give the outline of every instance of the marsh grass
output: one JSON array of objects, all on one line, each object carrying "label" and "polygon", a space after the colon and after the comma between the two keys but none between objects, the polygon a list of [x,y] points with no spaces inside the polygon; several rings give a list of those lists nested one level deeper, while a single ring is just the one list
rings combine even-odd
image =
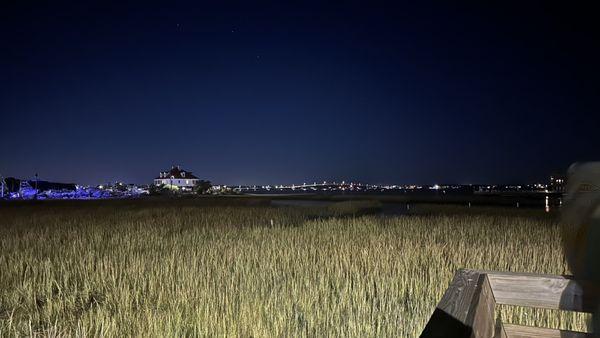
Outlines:
[{"label": "marsh grass", "polygon": [[358,216],[372,214],[380,212],[382,208],[382,203],[376,200],[348,200],[350,201],[335,202],[328,206],[326,210],[328,212],[333,216],[339,217],[350,216]]},{"label": "marsh grass", "polygon": [[[0,208],[0,336],[41,335],[140,336],[418,336],[457,269],[466,268],[561,274],[565,269],[561,252],[558,224],[550,217],[528,217],[492,214],[433,215],[333,217],[329,211],[316,208],[268,207],[261,205],[197,205],[193,202],[179,203],[155,203],[132,202],[120,204],[37,205]],[[586,317],[577,314],[505,307],[499,310],[504,320],[522,324],[584,330]]]}]

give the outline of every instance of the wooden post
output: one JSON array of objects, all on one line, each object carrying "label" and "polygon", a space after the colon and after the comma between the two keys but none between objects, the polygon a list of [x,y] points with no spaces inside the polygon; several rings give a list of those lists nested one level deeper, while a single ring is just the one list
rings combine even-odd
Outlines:
[{"label": "wooden post", "polygon": [[495,302],[490,284],[485,273],[473,270],[460,269],[455,275],[453,280],[433,314],[421,335],[427,338],[433,337],[480,338],[492,338],[495,333],[495,317],[494,310]]}]

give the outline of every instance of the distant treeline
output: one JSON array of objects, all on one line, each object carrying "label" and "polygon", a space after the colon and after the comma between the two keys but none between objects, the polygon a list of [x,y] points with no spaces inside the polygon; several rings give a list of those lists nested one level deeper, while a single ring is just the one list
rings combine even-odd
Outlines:
[{"label": "distant treeline", "polygon": [[[39,181],[31,180],[26,180],[32,188],[36,188],[40,191],[57,190],[76,190],[76,185],[71,183],[61,183],[53,182],[38,180]],[[4,180],[6,184],[5,189],[9,192],[18,192],[20,188],[21,182],[24,181],[13,177],[9,177]]]}]

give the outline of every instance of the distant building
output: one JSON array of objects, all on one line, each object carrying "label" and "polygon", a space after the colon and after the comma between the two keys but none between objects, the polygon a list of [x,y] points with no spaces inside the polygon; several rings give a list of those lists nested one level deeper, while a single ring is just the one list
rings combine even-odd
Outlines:
[{"label": "distant building", "polygon": [[33,189],[40,192],[45,191],[55,190],[66,191],[76,191],[76,185],[71,183],[62,183],[52,182],[40,180],[24,180],[11,177],[7,177],[4,181],[4,189],[5,193],[19,192],[23,188]]},{"label": "distant building", "polygon": [[154,179],[154,185],[163,185],[175,189],[188,190],[192,190],[193,188],[200,180],[189,171],[184,170],[177,166],[173,166],[169,171],[161,172],[160,171],[159,176]]},{"label": "distant building", "polygon": [[565,176],[561,175],[552,175],[550,178],[549,189],[550,191],[563,193],[565,192],[566,180]]}]

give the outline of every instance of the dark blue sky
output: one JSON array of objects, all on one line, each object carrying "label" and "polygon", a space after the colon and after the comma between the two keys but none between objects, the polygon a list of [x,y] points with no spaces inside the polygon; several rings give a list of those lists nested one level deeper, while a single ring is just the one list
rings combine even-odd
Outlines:
[{"label": "dark blue sky", "polygon": [[459,4],[429,3],[317,2],[313,3],[189,2],[101,2],[86,4],[20,2],[0,5],[0,110],[2,121],[0,136],[0,175],[30,178],[37,171],[42,179],[92,184],[115,180],[148,184],[157,173],[175,163],[217,184],[273,184],[335,179],[358,180],[371,183],[470,183],[538,181],[576,161],[599,159],[600,152],[599,117],[600,36],[591,7],[561,7],[542,1],[484,3],[472,1]]}]

